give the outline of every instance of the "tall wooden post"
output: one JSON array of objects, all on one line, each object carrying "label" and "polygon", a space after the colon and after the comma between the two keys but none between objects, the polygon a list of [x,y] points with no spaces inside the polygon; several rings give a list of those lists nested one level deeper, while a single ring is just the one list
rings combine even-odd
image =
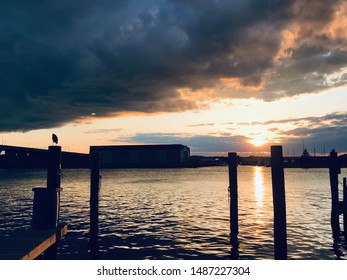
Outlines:
[{"label": "tall wooden post", "polygon": [[[33,188],[34,194],[33,212],[32,221],[32,229],[54,229],[58,227],[59,223],[60,197],[60,191],[62,190],[60,186],[61,182],[61,146],[50,146],[48,150],[48,154],[47,161],[48,165],[47,172],[47,188]],[[45,251],[44,254],[45,259],[56,259],[57,251],[58,247],[57,243],[55,243]]]},{"label": "tall wooden post", "polygon": [[61,147],[59,146],[50,146],[48,150],[48,160],[47,181],[47,188],[50,189],[55,190],[60,188],[61,178]]},{"label": "tall wooden post", "polygon": [[347,246],[347,187],[346,178],[343,178],[343,220],[344,236],[345,246]]},{"label": "tall wooden post", "polygon": [[98,227],[99,219],[99,193],[101,177],[100,174],[100,157],[98,152],[90,152],[91,160],[91,177],[90,200],[90,253],[92,259],[98,259],[98,237],[99,225]]},{"label": "tall wooden post", "polygon": [[330,159],[329,157],[330,162],[329,173],[330,180],[331,194],[331,225],[334,239],[339,240],[340,238],[340,234],[339,213],[339,203],[338,182],[338,176],[341,172],[341,170],[338,163],[338,156],[335,150],[333,149],[330,153]]},{"label": "tall wooden post", "polygon": [[50,146],[48,151],[48,155],[47,184],[47,188],[33,188],[34,194],[34,201],[33,212],[32,227],[35,229],[53,229],[57,227],[59,222],[60,194],[61,188],[60,189],[61,175],[61,146]]},{"label": "tall wooden post", "polygon": [[287,259],[287,243],[286,220],[286,212],[285,189],[283,157],[282,146],[271,146],[271,161],[272,183],[273,197],[274,219],[274,255],[276,260],[283,260]]},{"label": "tall wooden post", "polygon": [[229,190],[230,212],[230,238],[231,244],[233,248],[234,253],[239,251],[238,250],[238,186],[237,173],[238,157],[236,153],[229,153],[228,155],[229,177]]},{"label": "tall wooden post", "polygon": [[48,152],[48,160],[47,181],[48,199],[50,202],[52,227],[56,228],[58,226],[59,220],[60,199],[61,183],[61,146],[50,146]]}]

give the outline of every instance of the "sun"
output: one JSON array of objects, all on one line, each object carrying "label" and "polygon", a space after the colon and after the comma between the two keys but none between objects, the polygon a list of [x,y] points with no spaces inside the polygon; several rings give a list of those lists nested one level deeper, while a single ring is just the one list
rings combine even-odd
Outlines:
[{"label": "sun", "polygon": [[250,143],[257,147],[261,146],[266,143],[265,139],[261,137],[256,137],[258,138],[255,138],[249,141],[249,143]]}]

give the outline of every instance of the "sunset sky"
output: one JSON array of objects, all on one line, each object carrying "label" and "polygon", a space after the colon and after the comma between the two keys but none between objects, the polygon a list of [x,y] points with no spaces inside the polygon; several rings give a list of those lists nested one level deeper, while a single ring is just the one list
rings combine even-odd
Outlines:
[{"label": "sunset sky", "polygon": [[88,0],[34,1],[0,0],[0,92],[1,96],[0,125],[1,144],[45,148],[51,144],[51,134],[55,132],[64,151],[88,152],[90,145],[147,144],[182,144],[190,146],[192,154],[218,155],[233,151],[246,155],[267,152],[271,144],[282,144],[285,154],[301,154],[304,145],[312,153],[328,153],[333,147],[339,152],[347,152],[347,2],[343,0],[231,0],[227,1],[209,0],[155,0],[136,1]]}]

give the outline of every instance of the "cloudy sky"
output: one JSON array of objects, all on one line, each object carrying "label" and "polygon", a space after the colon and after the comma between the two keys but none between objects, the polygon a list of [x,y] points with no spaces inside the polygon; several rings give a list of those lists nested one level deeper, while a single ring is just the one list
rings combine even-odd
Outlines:
[{"label": "cloudy sky", "polygon": [[193,154],[215,154],[233,151],[246,154],[268,152],[271,144],[283,144],[285,154],[301,154],[303,145],[311,152],[324,153],[334,148],[339,152],[347,152],[347,2],[343,0],[190,0],[146,0],[142,1],[122,0],[40,0],[0,0],[0,92],[1,96],[0,133],[2,144],[45,148],[51,144],[51,133],[57,133],[64,150],[88,152],[90,145],[181,143],[190,146]]}]

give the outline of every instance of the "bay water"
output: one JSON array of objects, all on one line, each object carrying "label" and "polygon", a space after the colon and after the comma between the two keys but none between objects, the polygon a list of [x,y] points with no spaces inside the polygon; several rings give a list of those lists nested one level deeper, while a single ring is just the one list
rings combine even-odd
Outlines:
[{"label": "bay water", "polygon": [[[177,169],[109,169],[101,170],[100,208],[98,246],[98,259],[229,259],[231,251],[229,232],[228,171],[226,166]],[[330,215],[331,205],[328,169],[294,169],[285,169],[285,178],[287,217],[288,259],[344,259],[346,250],[339,244],[334,244],[330,223]],[[239,259],[273,259],[273,210],[271,176],[271,168],[258,166],[238,166],[239,208]],[[57,259],[90,259],[89,214],[90,182],[90,171],[86,169],[62,170],[61,193],[60,222],[68,224],[68,233],[60,242]],[[0,236],[7,236],[16,231],[30,228],[33,199],[32,188],[46,185],[46,170],[0,169]],[[342,169],[341,179],[347,175],[346,169]]]}]

